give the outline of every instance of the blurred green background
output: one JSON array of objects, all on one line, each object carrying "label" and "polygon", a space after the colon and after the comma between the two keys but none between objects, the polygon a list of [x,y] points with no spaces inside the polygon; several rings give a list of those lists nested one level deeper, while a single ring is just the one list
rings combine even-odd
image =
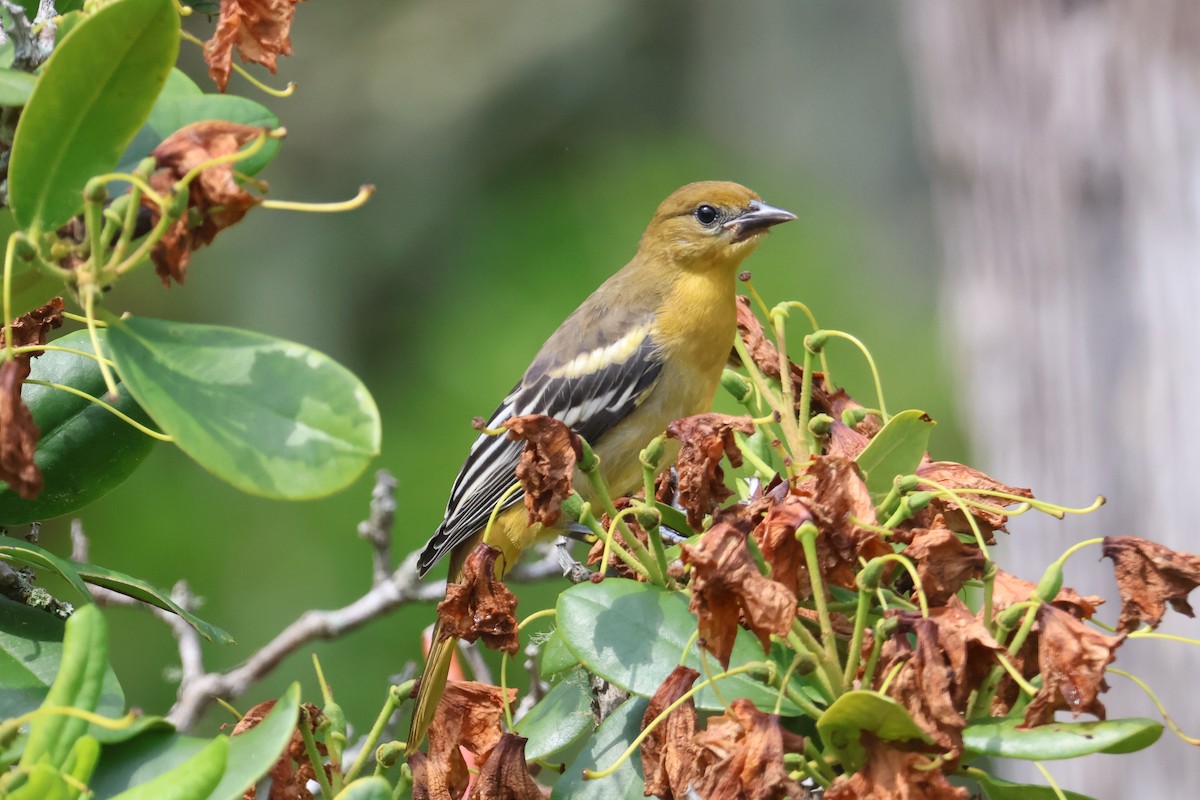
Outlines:
[{"label": "blurred green background", "polygon": [[[275,198],[321,201],[350,197],[361,183],[377,184],[377,195],[363,210],[336,216],[257,210],[194,258],[185,286],[165,290],[147,270],[108,296],[113,310],[239,326],[303,342],[329,353],[360,375],[378,400],[384,419],[383,467],[399,478],[396,558],[421,545],[437,524],[451,482],[472,438],[471,417],[489,414],[560,319],[628,258],[658,201],[692,179],[732,179],[800,217],[773,233],[747,265],[767,303],[799,298],[812,306],[823,326],[851,331],[868,344],[879,363],[891,410],[918,406],[938,419],[934,455],[961,459],[944,344],[938,338],[936,259],[927,184],[916,149],[910,94],[893,5],[835,0],[736,4],[698,1],[462,0],[454,3],[315,0],[297,7],[292,57],[281,60],[275,86],[294,79],[300,88],[291,99],[266,98],[235,76],[229,87],[276,110],[289,132],[280,156],[264,174]],[[230,630],[239,644],[205,650],[209,669],[240,662],[306,608],[335,608],[358,597],[370,584],[370,551],[354,530],[368,510],[371,475],[333,498],[291,505],[245,496],[206,474],[176,450],[161,444],[131,481],[82,514],[94,561],[169,586],[182,577],[206,600],[200,615]],[[418,655],[418,630],[432,620],[432,606],[408,608],[341,641],[313,647],[351,720],[363,731],[384,697],[389,677]],[[173,701],[174,644],[166,628],[138,610],[112,609],[114,665],[133,704],[162,714]],[[834,375],[870,406],[874,393],[860,356],[842,341],[830,348]],[[317,693],[306,649],[236,706],[244,709],[300,678],[310,699]],[[66,521],[47,524],[42,543],[67,553]],[[196,81],[210,87],[194,47],[184,59]],[[525,596],[524,614],[547,602],[556,586]],[[212,24],[195,18],[186,27],[206,39]]]}]

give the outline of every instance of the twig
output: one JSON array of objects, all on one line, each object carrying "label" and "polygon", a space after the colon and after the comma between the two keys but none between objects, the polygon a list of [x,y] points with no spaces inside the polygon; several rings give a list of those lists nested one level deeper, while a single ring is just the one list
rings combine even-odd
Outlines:
[{"label": "twig", "polygon": [[28,18],[23,6],[11,0],[0,0],[0,2],[9,13],[12,25],[4,30],[13,46],[14,52],[12,68],[18,70],[31,73],[47,59],[54,46],[56,27],[52,14],[43,16],[44,9],[40,8],[36,18],[44,19],[44,23],[38,31],[34,31],[34,21]]},{"label": "twig", "polygon": [[[375,582],[367,592],[346,606],[331,610],[308,610],[241,664],[224,672],[208,672],[191,666],[200,664],[199,637],[188,625],[185,630],[172,620],[170,624],[179,644],[181,658],[185,666],[176,701],[167,718],[181,730],[186,731],[196,724],[214,698],[232,700],[244,693],[250,686],[270,673],[285,658],[312,641],[336,639],[406,604],[436,602],[445,596],[445,581],[421,583],[417,571],[418,551],[407,556],[395,570]],[[540,559],[519,565],[508,575],[511,582],[525,582],[558,575],[579,565],[566,553],[567,566],[563,567],[565,548],[543,548]],[[389,502],[394,506],[395,480],[385,472],[380,472],[373,493],[371,517],[360,527],[360,531],[382,520],[392,512],[386,510]],[[375,563],[386,562],[391,530],[386,536],[366,535],[375,550]]]},{"label": "twig", "polygon": [[529,689],[525,694],[514,712],[515,719],[521,720],[546,694],[549,687],[541,678],[537,660],[542,648],[536,643],[531,640],[525,647],[523,651],[524,658],[523,667],[529,676]]},{"label": "twig", "polygon": [[473,680],[478,682],[491,684],[493,681],[491,671],[476,643],[470,643],[460,639],[458,643],[458,649],[461,656],[468,666]]},{"label": "twig", "polygon": [[395,491],[397,484],[396,479],[384,469],[376,472],[376,481],[372,491],[369,517],[358,525],[358,534],[373,546],[373,585],[378,585],[388,580],[392,570],[390,551],[391,535],[396,508]]},{"label": "twig", "polygon": [[556,555],[557,560],[562,576],[567,578],[572,584],[576,584],[591,580],[592,573],[587,567],[573,558],[570,553],[571,539],[565,536],[560,536],[554,543],[553,551]]}]

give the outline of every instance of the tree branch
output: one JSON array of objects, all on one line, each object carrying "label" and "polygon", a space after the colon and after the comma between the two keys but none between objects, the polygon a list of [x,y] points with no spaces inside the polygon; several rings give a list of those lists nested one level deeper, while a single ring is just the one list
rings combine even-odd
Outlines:
[{"label": "tree branch", "polygon": [[[225,672],[207,672],[203,669],[198,634],[181,620],[162,611],[156,614],[169,624],[178,642],[183,670],[176,703],[166,717],[182,731],[194,726],[215,697],[233,701],[254,683],[269,674],[282,660],[310,642],[338,638],[399,607],[414,602],[427,603],[441,600],[445,593],[445,581],[421,583],[417,573],[418,552],[410,553],[393,572],[386,572],[395,507],[395,479],[385,471],[379,471],[372,494],[371,515],[359,527],[360,534],[372,544],[376,571],[371,588],[356,600],[338,609],[306,611],[243,663]],[[517,566],[508,577],[511,582],[533,581],[554,575],[570,574],[575,578],[586,569],[569,557],[564,544],[541,548],[541,558]]]}]

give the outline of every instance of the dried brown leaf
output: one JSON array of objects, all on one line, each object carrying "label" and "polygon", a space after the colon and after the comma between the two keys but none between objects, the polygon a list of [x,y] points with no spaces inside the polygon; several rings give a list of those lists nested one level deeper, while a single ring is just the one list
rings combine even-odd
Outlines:
[{"label": "dried brown leaf", "polygon": [[243,62],[260,64],[266,67],[273,75],[276,71],[276,56],[291,54],[290,29],[297,0],[222,0],[217,25],[211,38],[204,46],[204,57],[209,66],[209,72],[221,92],[225,91],[232,67],[232,52],[235,47]]},{"label": "dried brown leaf", "polygon": [[[956,757],[962,747],[962,731],[965,726],[965,720],[953,701],[954,684],[952,667],[939,643],[938,624],[932,619],[900,615],[901,623],[894,635],[886,641],[881,649],[880,663],[884,665],[877,673],[877,679],[881,684],[885,676],[894,675],[886,693],[905,706],[915,723],[931,736],[938,745]],[[909,638],[908,633],[914,634],[915,649]],[[903,664],[895,673],[896,664]]]},{"label": "dried brown leaf", "polygon": [[[429,761],[426,773],[427,796],[440,799],[440,795],[432,792],[444,788],[451,799],[458,800],[466,791],[469,780],[468,766],[459,748],[464,748],[475,755],[478,763],[485,763],[503,734],[502,724],[504,703],[502,690],[498,687],[476,682],[462,681],[449,681],[438,705],[429,734]],[[508,702],[512,702],[516,695],[516,689],[508,689]],[[418,785],[414,783],[414,798]]]},{"label": "dried brown leaf", "polygon": [[912,539],[903,552],[916,563],[918,574],[929,605],[942,605],[959,591],[967,580],[981,576],[987,558],[976,545],[963,543],[952,531],[945,529],[922,529],[912,532]]},{"label": "dried brown leaf", "polygon": [[483,764],[470,792],[470,800],[544,800],[544,794],[529,772],[524,753],[527,739],[505,732],[500,738]]},{"label": "dried brown leaf", "polygon": [[1159,626],[1168,602],[1177,612],[1193,617],[1194,612],[1187,600],[1188,594],[1200,584],[1200,556],[1172,550],[1162,545],[1135,537],[1105,537],[1103,547],[1103,556],[1113,560],[1116,579],[1122,600],[1121,614],[1117,627],[1121,632],[1131,632],[1144,623],[1152,628]]},{"label": "dried brown leaf", "polygon": [[1098,699],[1099,694],[1108,688],[1104,678],[1104,668],[1115,659],[1115,651],[1124,641],[1125,635],[1109,636],[1086,626],[1070,613],[1048,605],[1039,607],[1036,627],[1038,635],[1038,666],[1042,679],[1042,687],[1027,708],[1023,727],[1029,727],[1052,722],[1056,710],[1070,710],[1075,717],[1087,712],[1103,720],[1106,714],[1104,706]]},{"label": "dried brown leaf", "polygon": [[[44,351],[30,351],[0,362],[0,480],[7,482],[20,497],[30,501],[40,494],[44,486],[43,477],[34,459],[40,433],[21,395],[22,387],[31,370],[30,358],[40,355]],[[14,320],[11,325],[13,347],[25,347],[45,344],[47,332],[62,325],[63,300],[58,296],[44,305]],[[0,347],[5,347],[4,336],[0,333]]]},{"label": "dried brown leaf", "polygon": [[783,635],[790,629],[796,608],[796,598],[782,583],[764,577],[759,571],[746,545],[746,534],[732,524],[720,523],[703,534],[695,545],[682,544],[682,560],[693,568],[691,611],[697,615],[701,643],[727,668],[740,618],[744,619],[747,627],[758,636],[765,650],[769,648],[771,633]]},{"label": "dried brown leaf", "polygon": [[[658,724],[641,744],[641,758],[645,779],[644,794],[667,800],[685,800],[689,786],[700,776],[697,762],[699,750],[692,741],[696,731],[697,716],[694,702],[690,697]],[[670,673],[653,695],[642,720],[643,730],[669,706],[680,698],[692,687],[699,673],[680,664]]]},{"label": "dried brown leaf", "polygon": [[[811,590],[804,567],[804,557],[802,548],[795,535],[796,531],[804,522],[812,520],[812,515],[802,499],[795,495],[789,494],[780,502],[771,506],[759,525],[753,530],[752,534],[766,563],[770,565],[772,579],[781,583],[797,596],[803,593],[810,594]],[[800,578],[804,572],[803,584]]]},{"label": "dried brown leaf", "polygon": [[828,438],[825,447],[824,454],[854,461],[869,444],[869,438],[856,430],[835,419],[831,426]]},{"label": "dried brown leaf", "polygon": [[[971,692],[978,688],[997,663],[996,655],[1005,653],[1005,649],[998,643],[976,615],[957,597],[951,597],[941,607],[930,607],[928,620],[934,625],[938,650],[943,654],[952,686],[951,698],[957,710],[964,710]],[[905,612],[898,615],[901,621],[900,630],[911,630],[910,623],[921,618],[918,613]]]},{"label": "dried brown leaf", "polygon": [[947,780],[940,767],[927,756],[898,749],[868,733],[864,733],[862,739],[867,752],[867,760],[863,769],[851,776],[840,776],[825,794],[825,800],[967,800],[969,793],[965,788],[952,786]]},{"label": "dried brown leaf", "polygon": [[457,781],[457,777],[433,767],[429,757],[423,752],[415,749],[407,758],[413,777],[412,796],[413,800],[457,800],[465,790],[465,785],[460,787],[456,784],[459,792],[458,796],[452,795],[450,785],[451,780]]},{"label": "dried brown leaf", "polygon": [[462,582],[448,583],[445,598],[437,607],[440,635],[444,638],[457,638],[472,642],[480,638],[489,649],[500,650],[514,657],[520,648],[515,611],[517,599],[504,583],[496,577],[496,561],[500,554],[498,550],[480,542],[469,554],[464,564]]},{"label": "dried brown leaf", "polygon": [[[166,234],[156,244],[151,254],[157,273],[167,287],[171,280],[183,283],[191,253],[211,243],[220,231],[240,221],[250,208],[260,203],[261,199],[246,192],[234,177],[234,164],[227,162],[207,167],[190,183],[186,212],[168,228]],[[207,120],[185,126],[163,140],[152,152],[158,170],[150,177],[150,184],[161,196],[170,194],[175,184],[195,168],[215,158],[232,155],[264,132],[263,128],[223,121]],[[150,209],[156,225],[161,215],[161,209],[147,197],[142,204]]]},{"label": "dried brown leaf", "polygon": [[[869,492],[854,462],[834,456],[822,456],[814,459],[806,473],[814,479],[801,482],[795,490],[811,511],[821,535],[817,537],[817,554],[824,583],[852,589],[856,588],[855,577],[859,568],[859,559],[870,560],[893,551],[876,531],[858,525],[854,520],[875,524],[876,516]],[[807,597],[811,592],[806,575],[802,580],[801,597]]]},{"label": "dried brown leaf", "polygon": [[724,455],[734,467],[741,466],[742,458],[734,437],[735,431],[747,434],[754,432],[754,424],[751,418],[709,413],[674,420],[667,428],[667,436],[681,441],[680,452],[676,463],[679,486],[678,491],[680,503],[687,512],[688,522],[695,529],[700,529],[704,516],[733,493],[725,485],[721,460]]},{"label": "dried brown leaf", "polygon": [[511,439],[524,440],[525,446],[516,469],[516,476],[524,487],[524,500],[530,525],[538,523],[548,527],[555,525],[561,514],[561,503],[572,494],[572,481],[577,460],[583,455],[579,438],[569,427],[554,418],[537,414],[515,417],[503,423]]},{"label": "dried brown leaf", "polygon": [[778,800],[783,797],[798,800],[804,796],[802,787],[789,777],[782,758],[786,752],[803,752],[804,738],[782,729],[778,716],[758,711],[750,700],[738,699],[731,703],[726,713],[709,719],[706,730],[696,735],[694,741],[698,754],[697,766],[701,774],[693,786],[698,795],[709,800]]}]

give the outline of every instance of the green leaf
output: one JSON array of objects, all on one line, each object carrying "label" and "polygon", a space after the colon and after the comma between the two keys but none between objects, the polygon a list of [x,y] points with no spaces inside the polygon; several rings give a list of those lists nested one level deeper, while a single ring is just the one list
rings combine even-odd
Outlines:
[{"label": "green leaf", "polygon": [[[636,695],[650,698],[687,651],[683,664],[703,673],[696,647],[688,645],[697,624],[684,595],[627,579],[609,578],[597,584],[581,583],[559,594],[557,606],[557,619],[566,645],[588,670]],[[721,680],[718,689],[728,699],[743,697],[751,700],[761,710],[773,712],[778,695],[774,689],[743,673]],[[762,647],[752,635],[739,629],[729,667],[766,659]],[[697,709],[712,711],[721,710],[725,707],[709,686],[695,695]],[[795,716],[801,712],[796,705],[785,698],[779,708],[782,716]]]},{"label": "green leaf", "polygon": [[890,741],[904,741],[916,739],[932,745],[932,740],[912,719],[904,707],[889,697],[874,691],[854,690],[841,695],[822,715],[817,722],[817,729],[823,741],[834,750],[847,774],[858,771],[866,761],[866,754],[860,740],[862,731],[870,732],[880,739]]},{"label": "green leaf", "polygon": [[935,423],[924,411],[907,410],[894,415],[872,439],[856,460],[873,500],[877,505],[889,493],[897,476],[910,475],[916,470],[928,448],[928,442]]},{"label": "green leaf", "polygon": [[176,323],[137,317],[109,322],[109,344],[118,369],[134,397],[182,450],[218,477],[249,493],[282,499],[307,499],[325,495],[345,487],[360,475],[380,448],[380,418],[374,401],[357,377],[328,357],[301,345],[251,332],[215,326]]},{"label": "green leaf", "polygon": [[551,633],[542,648],[540,671],[541,677],[544,679],[571,668],[579,664],[579,660],[566,645],[559,628],[556,627]]},{"label": "green leaf", "polygon": [[[105,409],[73,394],[53,387],[25,384],[21,394],[40,432],[35,458],[45,483],[42,493],[34,500],[24,500],[8,484],[0,484],[0,525],[21,524],[74,512],[103,496],[126,480],[146,458],[156,441]],[[99,367],[93,358],[49,349],[31,362],[30,379],[69,386],[108,403],[145,426],[152,422],[126,389],[119,385],[119,397],[114,403],[105,397],[106,389]],[[91,353],[93,349],[87,331],[80,330],[56,339],[52,344]]]},{"label": "green leaf", "polygon": [[661,514],[662,525],[682,536],[690,538],[697,534],[688,524],[685,514],[674,507],[655,500],[654,506]]},{"label": "green leaf", "polygon": [[[107,627],[100,611],[94,604],[77,609],[66,624],[59,670],[41,708],[70,707],[90,712],[96,711],[103,689],[105,675],[108,670],[107,651]],[[24,767],[42,763],[62,768],[79,737],[86,733],[89,723],[81,718],[54,713],[37,715],[30,724],[30,731],[20,763]]]},{"label": "green leaf", "polygon": [[628,700],[610,714],[599,727],[579,755],[565,770],[552,791],[551,800],[643,800],[644,777],[639,753],[635,751],[613,774],[601,779],[586,781],[581,778],[584,769],[598,770],[610,768],[640,733],[641,722],[649,703],[648,699],[635,697]]},{"label": "green leaf", "polygon": [[76,583],[77,580],[103,587],[150,604],[180,616],[208,640],[221,644],[230,644],[235,641],[226,631],[202,620],[184,609],[172,600],[168,594],[139,579],[93,564],[65,560],[38,546],[0,534],[0,557],[37,567],[50,569],[71,582],[86,603],[91,601],[91,595],[83,583]]},{"label": "green leaf", "polygon": [[146,118],[176,59],[179,42],[180,18],[170,0],[118,0],[85,19],[55,48],[24,109],[14,136],[9,173],[9,202],[18,225],[25,229],[51,230],[65,222],[81,208],[83,187],[90,178],[111,171]]},{"label": "green leaf", "polygon": [[381,777],[373,776],[355,780],[336,795],[336,800],[391,800],[392,794],[392,787]]},{"label": "green leaf", "polygon": [[523,717],[515,725],[515,732],[528,739],[525,749],[526,761],[544,759],[565,750],[593,728],[594,722],[591,709],[591,694],[584,675],[573,675],[558,683]]},{"label": "green leaf", "polygon": [[81,578],[88,583],[99,586],[142,601],[178,615],[209,641],[220,644],[231,644],[235,641],[228,632],[199,618],[184,609],[172,600],[169,594],[140,579],[93,564],[78,562],[73,562]]},{"label": "green leaf", "polygon": [[[47,613],[0,597],[0,687],[0,719],[9,719],[26,714],[42,705],[56,677],[61,671],[65,623]],[[105,716],[116,717],[124,711],[124,696],[115,674],[106,664],[100,696],[94,711]],[[104,730],[96,727],[91,733],[95,735]]]},{"label": "green leaf", "polygon": [[110,798],[123,791],[153,779],[184,763],[203,749],[209,743],[206,739],[178,734],[173,729],[167,730],[158,729],[147,732],[135,738],[104,747],[98,767],[89,784],[97,798]]},{"label": "green leaf", "polygon": [[29,73],[18,70],[8,69],[0,69],[0,106],[24,106],[31,95],[36,82],[35,76]]},{"label": "green leaf", "polygon": [[224,736],[218,736],[187,761],[143,784],[134,787],[116,796],[112,800],[205,800],[217,785],[226,769],[230,740]]},{"label": "green leaf", "polygon": [[[219,781],[203,796],[209,800],[239,800],[247,787],[254,785],[266,774],[290,741],[298,720],[300,697],[299,685],[293,683],[258,726],[229,739],[228,755],[224,772]],[[157,731],[105,749],[98,770],[90,785],[98,797],[107,797],[144,784],[172,771],[192,758],[209,743],[204,739],[178,734]]]},{"label": "green leaf", "polygon": [[47,764],[41,764],[33,766],[26,774],[26,781],[16,789],[5,795],[6,800],[69,800],[71,793],[69,788],[57,769]]},{"label": "green leaf", "polygon": [[0,534],[0,559],[51,571],[69,583],[79,596],[81,602],[87,604],[92,603],[92,597],[85,584],[72,563],[36,545]]},{"label": "green leaf", "polygon": [[[994,777],[980,770],[970,769],[968,773],[969,777],[974,780],[984,789],[988,800],[1059,800],[1059,797],[1053,788],[1046,786],[1023,784],[1017,784]],[[1093,800],[1093,798],[1073,792],[1064,790],[1063,793],[1067,800]]]},{"label": "green leaf", "polygon": [[1114,720],[1091,722],[1055,722],[1027,729],[1018,728],[1024,720],[1009,719],[986,723],[968,725],[963,732],[964,748],[967,753],[974,755],[1033,760],[1050,760],[1072,758],[1098,752],[1117,754],[1134,752],[1154,744],[1164,731],[1160,722],[1143,718],[1127,718]]}]

